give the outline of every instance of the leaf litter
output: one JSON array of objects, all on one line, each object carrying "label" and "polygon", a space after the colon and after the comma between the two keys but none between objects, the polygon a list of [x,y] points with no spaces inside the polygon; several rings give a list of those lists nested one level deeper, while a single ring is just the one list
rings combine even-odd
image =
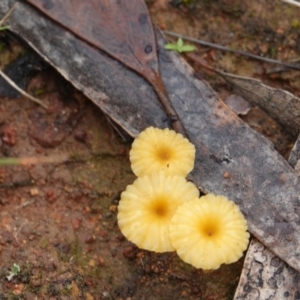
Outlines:
[{"label": "leaf litter", "polygon": [[[197,282],[193,282],[191,278],[196,274],[195,271],[190,270],[187,266],[183,265],[183,266],[179,265],[179,271],[175,269],[169,272],[170,276],[163,276],[164,274],[168,274],[168,266],[172,265],[173,260],[169,260],[161,256],[157,262],[157,258],[158,259],[155,255],[148,253],[139,252],[133,245],[128,245],[123,251],[122,255],[116,256],[120,258],[120,262],[118,259],[118,263],[122,262],[125,259],[121,256],[124,255],[127,260],[133,260],[138,266],[138,261],[140,261],[140,264],[143,268],[141,273],[144,274],[145,278],[141,278],[140,282],[146,285],[150,278],[152,282],[152,287],[148,290],[152,293],[157,292],[158,294],[164,292],[158,288],[155,290],[155,284],[158,285],[164,283],[164,288],[168,284],[166,283],[175,279],[175,283],[179,283],[177,280],[182,283],[181,289],[179,290],[171,291],[170,294],[167,291],[164,299],[168,299],[169,296],[174,298],[174,294],[178,295],[178,292],[183,298],[186,297],[189,299],[193,299],[193,297],[198,297],[194,299],[199,299],[199,293],[207,293],[205,299],[209,299],[209,297],[212,299],[220,299],[224,298],[228,290],[225,292],[221,290],[219,292],[218,288],[223,284],[222,279],[222,273],[224,275],[228,273],[230,268],[229,266],[225,266],[221,272],[210,275],[200,274],[202,273],[198,271],[199,277],[206,277],[206,279],[211,276],[215,283],[206,282],[204,286]],[[95,200],[95,195],[89,195],[90,184],[89,186],[90,181],[93,177],[97,177],[98,172],[92,176],[86,175],[83,181],[82,185],[79,186],[81,191],[85,191],[84,195],[82,205],[76,205],[76,199],[82,200],[79,192],[75,188],[75,193],[72,193],[72,177],[68,171],[67,171],[65,166],[60,166],[60,171],[55,173],[55,168],[49,166],[47,167],[43,167],[38,170],[32,171],[29,176],[26,176],[25,172],[20,172],[21,175],[15,176],[10,175],[15,180],[12,180],[14,186],[23,189],[19,194],[19,199],[18,196],[18,192],[12,199],[11,205],[13,210],[13,204],[17,204],[15,203],[24,201],[21,196],[23,194],[28,195],[34,199],[37,197],[34,203],[38,204],[39,209],[42,204],[42,200],[38,197],[42,195],[42,192],[36,193],[32,193],[30,189],[22,187],[22,185],[30,183],[31,177],[36,178],[33,180],[38,180],[40,175],[47,172],[42,170],[45,168],[49,168],[50,174],[53,174],[55,180],[56,180],[61,184],[57,186],[58,188],[54,191],[50,191],[46,194],[47,198],[52,199],[51,201],[58,206],[58,209],[62,209],[63,215],[59,217],[55,218],[55,223],[50,225],[56,226],[55,225],[59,227],[59,232],[54,230],[55,234],[54,235],[60,237],[59,233],[61,234],[60,230],[66,230],[65,224],[70,221],[70,217],[68,212],[71,208],[71,210],[78,213],[83,209],[84,216],[90,218],[90,222],[86,223],[85,217],[83,220],[78,217],[72,223],[72,227],[80,229],[83,225],[85,230],[93,228],[92,224],[95,216],[89,211],[89,207],[94,198]],[[98,245],[97,241],[98,231],[95,240],[93,233],[89,232],[90,234],[84,238],[85,243],[84,246],[80,245],[67,245],[71,243],[65,242],[60,241],[53,243],[53,248],[57,250],[52,249],[51,244],[51,240],[50,242],[44,239],[41,241],[39,249],[35,249],[34,257],[33,259],[31,255],[27,260],[29,264],[28,272],[24,271],[24,283],[26,283],[28,279],[28,274],[30,274],[30,284],[32,284],[32,288],[30,289],[32,294],[27,295],[28,298],[35,293],[40,293],[43,285],[43,281],[39,281],[37,272],[43,270],[43,267],[37,263],[30,266],[30,257],[34,263],[37,259],[38,255],[42,255],[41,249],[48,249],[51,254],[52,250],[60,258],[57,263],[52,264],[50,259],[49,266],[48,264],[46,268],[50,274],[54,272],[53,269],[61,268],[61,264],[65,266],[65,270],[63,267],[62,269],[65,275],[58,282],[57,279],[53,280],[54,284],[50,284],[47,290],[46,296],[52,293],[54,297],[61,292],[61,294],[65,293],[68,294],[69,292],[72,298],[84,294],[86,298],[90,297],[90,292],[88,291],[93,291],[96,285],[95,281],[85,277],[84,282],[82,276],[79,275],[82,274],[83,267],[75,268],[75,275],[71,276],[70,272],[70,265],[67,264],[69,258],[69,262],[74,260],[73,256],[77,256],[75,254],[80,252],[82,246],[84,250],[86,245],[93,245],[85,252],[88,253],[93,252],[94,249],[90,250],[95,242],[96,241],[97,246],[97,250],[101,249],[102,244]],[[6,229],[3,235],[6,239],[5,245],[10,244],[16,249],[18,249],[18,243],[23,240],[19,238],[20,234],[17,230],[21,228],[21,233],[24,231],[26,234],[25,230],[26,226],[21,227],[22,225],[18,219],[19,215],[18,214],[16,219],[11,221],[11,223],[8,222],[9,216],[6,216],[6,220],[1,223],[6,225],[2,227]],[[126,278],[116,289],[112,297],[116,297],[122,298],[123,296],[128,298],[129,297],[137,297],[138,293],[137,290],[137,286],[135,283],[135,278]],[[99,265],[104,264],[106,260],[102,257],[97,260],[93,257],[89,260],[85,261],[85,255],[82,259],[89,269],[91,271],[95,265],[96,260],[96,266],[99,260]],[[106,282],[107,285],[103,284],[103,286],[107,286],[107,292],[106,290],[102,292],[104,294],[100,297],[109,297],[112,295],[111,291],[112,279],[108,279],[108,283]],[[25,243],[27,246],[31,239],[34,241],[35,238],[39,239],[44,234],[38,234],[39,231],[37,229],[37,235],[33,233],[33,236],[28,235],[24,237]],[[115,204],[110,205],[110,201],[107,205],[108,209],[108,213],[106,221],[103,221],[103,223],[108,222],[110,217],[113,212]],[[43,152],[43,148],[31,140],[31,143],[33,143],[36,149],[34,149],[35,153]],[[92,210],[94,214],[100,209],[102,208],[102,204],[100,205],[95,204]],[[54,205],[50,206],[48,205],[46,209],[42,209],[40,210],[46,212],[42,215],[47,215],[48,211],[53,209]],[[66,199],[75,199],[75,204],[70,205]],[[97,143],[101,144],[108,137],[104,135],[104,137]],[[68,140],[66,148],[69,149],[69,147],[72,148],[70,140]],[[63,209],[61,202],[67,202],[67,207]],[[99,236],[105,240],[106,235],[103,233]],[[5,171],[1,170],[1,173],[8,173],[11,171],[7,169]],[[100,194],[106,195],[102,189],[100,189]],[[45,176],[40,177],[45,180],[49,178]],[[10,204],[10,201],[6,200],[6,206]],[[61,241],[65,241],[66,237],[61,237]],[[187,276],[189,273],[189,271],[193,271],[189,274],[192,274],[191,277]],[[191,291],[194,292],[195,296],[190,295]],[[95,161],[90,164],[95,167]],[[216,277],[220,280],[217,284],[216,282]],[[20,286],[18,290],[16,287],[15,292],[20,291]],[[143,299],[142,293],[138,299]],[[95,168],[98,171],[103,168],[101,165],[100,169]],[[66,236],[73,236],[68,230],[66,231],[71,234]],[[15,168],[14,171],[22,169],[19,168]],[[5,179],[6,178],[4,175],[4,185],[6,184]],[[129,167],[127,171],[129,175],[130,173]],[[69,256],[70,250],[73,255]],[[49,177],[50,182],[54,180]],[[16,193],[10,193],[10,196],[14,196],[12,195]],[[64,185],[66,181],[69,185]],[[55,199],[60,199],[63,201],[58,201]],[[160,278],[163,277],[167,282]],[[117,187],[114,183],[114,189]],[[61,272],[57,271],[55,275]],[[106,121],[102,120],[101,124]],[[9,147],[5,147],[6,151],[8,151],[7,148]],[[108,186],[106,183],[103,187]],[[15,155],[19,155],[18,151]],[[110,168],[112,162],[110,160]],[[129,183],[131,181],[131,177],[130,180],[128,178]],[[22,259],[22,255],[18,256]],[[231,299],[229,295],[227,299]],[[82,150],[80,143],[80,150]],[[14,291],[12,287],[9,288]],[[17,145],[20,141],[19,138]],[[80,169],[82,166],[77,167]],[[56,209],[53,210],[57,213]],[[150,298],[143,298],[146,299],[152,299]],[[85,147],[83,151],[86,151]],[[123,162],[127,160],[125,158]],[[26,207],[30,208],[30,205]],[[5,218],[1,218],[1,220],[5,219]],[[49,229],[49,223],[48,225],[48,231]],[[36,232],[33,229],[32,232]],[[76,239],[80,241],[80,239],[77,239],[76,235]],[[119,239],[123,239],[120,236]],[[9,268],[9,265],[5,266]],[[79,286],[79,289],[75,288],[77,287]],[[103,155],[106,156],[107,153]],[[116,199],[112,201],[117,201]],[[223,272],[225,268],[225,273]],[[22,213],[27,215],[24,212]],[[96,125],[100,125],[99,123]],[[124,152],[125,150],[121,150]],[[67,196],[71,195],[71,197]],[[23,255],[23,259],[25,258]],[[234,282],[234,280],[230,279]],[[24,292],[28,292],[28,290]],[[77,164],[80,165],[80,163]],[[3,251],[3,245],[2,248]],[[40,259],[42,261],[44,260]],[[126,259],[125,262],[126,265]],[[80,261],[77,262],[80,263]],[[154,275],[157,274],[157,276]],[[125,156],[126,158],[126,153]],[[80,180],[79,181],[81,184]],[[71,188],[71,193],[70,191]],[[117,195],[116,198],[117,200]],[[97,222],[100,220],[96,221]]]}]

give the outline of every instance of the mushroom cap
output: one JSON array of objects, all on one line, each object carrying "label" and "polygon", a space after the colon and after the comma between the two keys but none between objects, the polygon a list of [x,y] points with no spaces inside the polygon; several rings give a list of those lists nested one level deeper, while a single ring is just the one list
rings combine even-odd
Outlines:
[{"label": "mushroom cap", "polygon": [[181,259],[197,268],[201,268],[207,270],[218,269],[222,263],[228,264],[235,262],[243,255],[243,251],[246,250],[249,240],[249,234],[247,231],[247,222],[236,204],[223,196],[217,196],[213,194],[208,194],[200,198],[183,203],[177,210],[172,219],[169,229],[171,241],[178,254]]},{"label": "mushroom cap", "polygon": [[121,231],[126,238],[135,244],[140,248],[157,252],[166,252],[175,250],[169,238],[169,225],[170,221],[177,209],[179,205],[194,198],[199,196],[198,188],[191,182],[187,182],[185,178],[178,176],[166,176],[161,171],[160,173],[142,176],[136,179],[133,184],[129,185],[121,195],[121,199],[118,208],[118,224]]},{"label": "mushroom cap", "polygon": [[180,134],[168,129],[162,129],[151,127],[149,127],[140,133],[133,143],[129,156],[131,163],[132,170],[136,176],[141,176],[162,171],[167,175],[176,175],[185,177],[194,167],[195,153],[195,146]]}]

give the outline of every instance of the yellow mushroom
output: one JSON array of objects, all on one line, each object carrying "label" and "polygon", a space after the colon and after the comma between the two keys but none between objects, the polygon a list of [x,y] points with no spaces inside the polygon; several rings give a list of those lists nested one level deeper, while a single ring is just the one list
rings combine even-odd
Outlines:
[{"label": "yellow mushroom", "polygon": [[197,268],[201,268],[207,270],[218,269],[222,263],[228,264],[235,262],[243,255],[243,251],[246,250],[249,240],[249,234],[247,231],[247,223],[238,206],[234,203],[223,196],[217,196],[212,194],[208,194],[200,198],[197,198],[182,204],[172,218],[169,229],[171,241],[178,254],[181,259]]},{"label": "yellow mushroom", "polygon": [[175,250],[171,243],[168,230],[170,221],[177,209],[179,205],[194,198],[199,196],[199,192],[196,186],[190,182],[187,182],[185,178],[178,176],[166,176],[163,172],[152,174],[137,178],[132,185],[127,186],[126,190],[121,195],[121,199],[118,208],[118,224],[121,231],[126,238],[138,246],[139,248],[157,252],[166,252]]},{"label": "yellow mushroom", "polygon": [[172,130],[150,127],[139,134],[139,135],[134,141],[129,155],[132,169],[136,176],[141,176],[162,171],[167,175],[176,175],[185,177],[194,167],[195,153],[195,146],[189,142],[186,138]]}]

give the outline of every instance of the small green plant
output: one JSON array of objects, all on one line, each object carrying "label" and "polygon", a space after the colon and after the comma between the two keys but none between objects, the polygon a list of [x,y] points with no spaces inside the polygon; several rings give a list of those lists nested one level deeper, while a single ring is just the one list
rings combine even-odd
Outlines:
[{"label": "small green plant", "polygon": [[0,41],[0,53],[3,49],[4,51],[5,45],[5,43],[1,43]]},{"label": "small green plant", "polygon": [[45,88],[40,88],[34,91],[34,96],[38,96],[44,94],[46,92]]},{"label": "small green plant", "polygon": [[13,266],[9,272],[9,273],[6,277],[8,281],[11,281],[14,276],[17,276],[20,272],[20,266],[18,264],[14,263]]},{"label": "small green plant", "polygon": [[179,52],[179,53],[188,52],[196,50],[196,47],[192,45],[188,45],[188,44],[185,45],[182,39],[183,38],[178,38],[177,42],[176,44],[170,43],[167,44],[163,47],[168,50],[173,50]]},{"label": "small green plant", "polygon": [[10,26],[0,26],[0,31],[2,31],[10,28]]},{"label": "small green plant", "polygon": [[291,26],[294,30],[295,29],[299,28],[299,21],[297,19],[293,19],[295,20],[292,20]]}]

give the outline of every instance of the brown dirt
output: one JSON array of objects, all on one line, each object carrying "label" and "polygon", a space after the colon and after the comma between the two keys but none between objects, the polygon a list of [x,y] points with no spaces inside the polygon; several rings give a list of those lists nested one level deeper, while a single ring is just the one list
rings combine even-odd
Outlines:
[{"label": "brown dirt", "polygon": [[[49,70],[40,73],[29,82],[28,91],[41,94],[43,101],[50,106],[46,111],[24,98],[16,99],[0,98],[0,132],[1,140],[0,157],[56,157],[60,155],[63,161],[56,163],[9,166],[0,168],[0,299],[100,299],[137,300],[200,299],[213,300],[232,299],[242,266],[243,259],[234,264],[222,266],[219,270],[209,273],[198,270],[182,262],[174,253],[158,254],[140,250],[124,238],[118,228],[116,220],[117,208],[120,192],[135,179],[131,171],[128,156],[131,142],[124,142],[115,131],[112,125],[100,111],[62,79],[55,71]],[[155,21],[160,27],[206,40],[286,60],[297,55],[298,34],[291,25],[291,20],[296,20],[299,15],[294,9],[277,1],[261,1],[257,4],[224,1],[195,1],[177,8],[172,7],[165,1],[153,1],[149,5]],[[228,54],[198,48],[198,53],[207,63],[239,74],[271,80],[270,66]],[[255,107],[243,118],[252,126],[270,138],[281,152],[286,156],[293,142],[284,130]],[[276,87],[287,87],[297,94],[299,84],[295,72],[281,71],[272,82]],[[231,94],[231,90],[217,77],[207,73],[195,66],[201,75],[210,81],[222,98]],[[17,42],[12,42],[0,52],[2,66],[21,53],[23,48]],[[6,279],[15,263],[20,266],[20,272],[11,279]],[[289,16],[282,20],[282,10]],[[64,160],[66,153],[70,158]]]}]

